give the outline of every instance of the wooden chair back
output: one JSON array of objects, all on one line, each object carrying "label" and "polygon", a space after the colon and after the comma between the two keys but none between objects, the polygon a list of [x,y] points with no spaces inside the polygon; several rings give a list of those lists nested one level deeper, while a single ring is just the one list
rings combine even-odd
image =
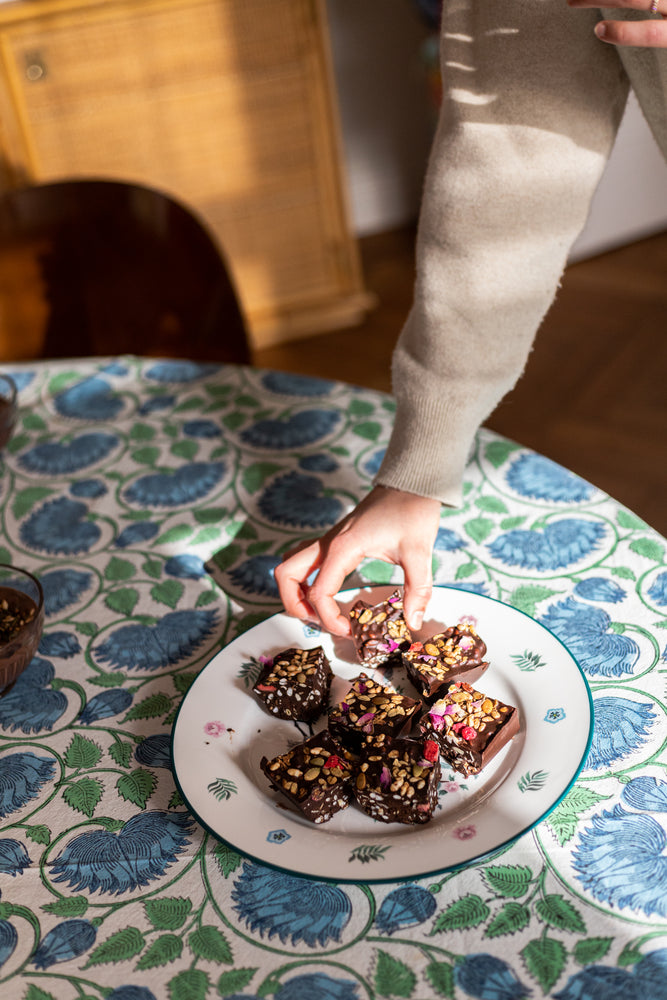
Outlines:
[{"label": "wooden chair back", "polygon": [[250,362],[249,338],[232,279],[220,248],[202,221],[182,204],[162,193],[146,187],[114,181],[87,179],[32,185],[0,194],[0,360],[125,354],[176,357],[237,363]]}]

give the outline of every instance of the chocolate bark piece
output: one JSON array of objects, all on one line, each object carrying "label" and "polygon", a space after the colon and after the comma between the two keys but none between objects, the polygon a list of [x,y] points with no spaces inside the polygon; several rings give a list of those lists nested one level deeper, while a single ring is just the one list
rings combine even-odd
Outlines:
[{"label": "chocolate bark piece", "polygon": [[421,702],[403,695],[371,678],[362,672],[354,681],[342,701],[329,710],[329,730],[350,752],[359,753],[365,745],[374,745],[379,738],[398,737],[408,732],[421,711]]},{"label": "chocolate bark piece", "polygon": [[351,778],[351,756],[332,736],[326,729],[271,760],[264,756],[260,762],[260,767],[273,786],[300,810],[306,818],[317,824],[326,822],[337,812],[347,807],[352,799]]},{"label": "chocolate bark piece", "polygon": [[422,642],[413,642],[408,649],[402,653],[402,662],[415,688],[427,699],[435,697],[447,684],[457,680],[464,680],[469,683],[477,681],[488,667],[488,662],[483,660],[487,646],[471,625],[454,625]]},{"label": "chocolate bark piece", "polygon": [[349,613],[352,635],[358,658],[363,665],[369,667],[400,665],[401,650],[409,648],[412,638],[403,615],[403,601],[400,593],[397,589],[386,600],[375,605],[370,605],[362,600],[356,602]]},{"label": "chocolate bark piece", "polygon": [[253,688],[254,693],[263,701],[270,712],[278,718],[309,722],[316,720],[326,709],[333,674],[328,660],[321,645],[308,650],[291,648],[280,653],[264,666]]},{"label": "chocolate bark piece", "polygon": [[419,725],[423,734],[437,741],[441,755],[451,767],[467,776],[480,772],[519,731],[520,721],[518,709],[476,690],[466,682],[454,682],[448,686],[444,695],[432,704],[420,720]]},{"label": "chocolate bark piece", "polygon": [[355,766],[353,776],[353,788],[355,797],[360,807],[373,818],[387,823],[422,824],[430,821],[438,799],[438,786],[441,774],[437,744],[431,739],[399,739],[392,740],[388,750],[381,752],[370,750],[361,757]]}]

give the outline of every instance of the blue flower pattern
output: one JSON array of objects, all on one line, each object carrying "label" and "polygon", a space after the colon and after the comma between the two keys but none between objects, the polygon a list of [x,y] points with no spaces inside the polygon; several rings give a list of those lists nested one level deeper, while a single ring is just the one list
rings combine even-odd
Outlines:
[{"label": "blue flower pattern", "polygon": [[513,529],[499,535],[488,547],[492,556],[507,565],[534,571],[549,572],[575,565],[598,548],[606,532],[604,525],[598,522],[577,518],[565,518],[549,523],[543,530]]},{"label": "blue flower pattern", "polygon": [[31,860],[25,847],[22,843],[12,838],[0,838],[0,873],[4,874],[8,874],[14,877],[18,874],[20,875],[31,864]]},{"label": "blue flower pattern", "polygon": [[225,472],[225,465],[221,462],[194,462],[166,472],[151,473],[139,477],[125,490],[125,499],[130,503],[137,504],[143,507],[174,507],[203,500],[219,483]]},{"label": "blue flower pattern", "polygon": [[648,596],[658,605],[662,607],[667,605],[667,571],[658,574],[653,582],[648,589]]},{"label": "blue flower pattern", "polygon": [[573,855],[575,872],[583,888],[597,900],[619,909],[639,911],[648,916],[656,914],[662,918],[667,917],[667,898],[664,887],[667,876],[667,835],[663,827],[652,816],[627,811],[619,802],[610,809],[604,809],[593,816],[590,824],[580,833]]},{"label": "blue flower pattern", "polygon": [[532,990],[524,985],[507,962],[487,953],[476,953],[467,956],[454,970],[455,983],[470,996],[484,1000],[523,1000],[531,994]]},{"label": "blue flower pattern", "polygon": [[[218,583],[250,612],[279,600],[273,572],[289,544],[325,529],[344,515],[351,491],[364,492],[385,455],[390,409],[375,408],[383,432],[370,449],[362,427],[355,440],[355,407],[337,406],[342,391],[349,406],[356,394],[325,380],[272,372],[245,375],[214,365],[180,361],[91,364],[82,378],[54,381],[52,414],[13,455],[17,486],[25,491],[16,537],[39,571],[45,594],[46,625],[37,656],[0,702],[0,816],[4,824],[0,842],[0,971],[26,955],[26,921],[10,909],[39,870],[51,885],[50,903],[71,896],[77,912],[46,906],[38,915],[40,931],[24,964],[43,976],[67,977],[85,967],[88,983],[113,971],[109,1000],[153,1000],[172,993],[194,954],[189,990],[202,996],[222,974],[218,992],[229,1000],[272,995],[278,1000],[361,1000],[376,975],[375,995],[451,995],[510,1000],[546,995],[558,1000],[657,999],[666,994],[667,949],[649,950],[650,940],[621,968],[614,950],[583,966],[573,959],[578,937],[551,925],[546,936],[566,945],[559,979],[545,988],[521,951],[535,935],[535,928],[510,936],[438,934],[436,920],[466,889],[453,877],[446,887],[408,883],[363,891],[379,902],[365,929],[360,887],[307,880],[230,856],[210,838],[205,852],[226,923],[216,923],[231,952],[217,966],[197,961],[191,923],[149,909],[151,902],[196,907],[174,878],[196,858],[201,832],[173,788],[170,730],[175,709],[191,677],[229,628],[208,574],[214,544],[230,554]],[[667,921],[667,782],[659,770],[639,771],[660,742],[664,718],[660,691],[647,684],[649,641],[634,628],[638,595],[658,609],[667,607],[667,572],[627,557],[628,550],[656,562],[660,557],[641,525],[624,516],[607,517],[604,499],[592,486],[543,457],[509,448],[506,461],[493,463],[499,498],[481,494],[474,474],[463,512],[446,512],[433,546],[436,580],[469,592],[507,599],[513,587],[536,584],[536,616],[572,650],[593,686],[595,724],[582,787],[606,793],[584,813],[566,846],[571,872],[554,891],[566,894],[569,877],[578,910],[583,898],[626,921]],[[182,943],[182,958],[151,969],[149,955],[104,965],[95,955],[122,925],[106,923],[103,906],[119,903],[145,942]],[[228,481],[233,468],[259,486],[234,499]],[[234,412],[234,379],[262,403]],[[452,959],[416,957],[423,940],[457,952]],[[42,406],[33,372],[16,372],[19,388]],[[72,828],[42,824],[39,811],[51,802]],[[563,726],[568,715],[556,701],[539,723]],[[519,851],[478,865],[520,867],[526,861]],[[160,445],[161,458],[143,457],[137,441]],[[269,837],[277,844],[289,837],[278,816]],[[497,914],[506,902],[480,893]],[[144,384],[138,393],[131,382],[139,367]],[[137,456],[134,464],[120,461],[124,450]],[[623,771],[622,784],[606,776]],[[480,455],[490,437],[481,432]]]},{"label": "blue flower pattern", "polygon": [[51,864],[53,882],[69,884],[77,892],[82,891],[118,894],[147,885],[165,873],[187,846],[192,829],[192,821],[186,813],[151,811],[132,817],[117,834],[107,830],[93,830],[79,835],[70,840]]},{"label": "blue flower pattern", "polygon": [[216,612],[209,610],[182,610],[165,615],[155,626],[127,625],[114,630],[97,648],[96,657],[100,663],[109,663],[114,669],[147,670],[152,671],[175,664],[193,652],[212,635],[216,620]]},{"label": "blue flower pattern", "polygon": [[15,927],[10,921],[2,919],[0,922],[0,970],[15,951],[18,940],[18,933]]},{"label": "blue flower pattern", "polygon": [[336,497],[324,494],[322,481],[317,477],[303,474],[294,471],[274,479],[259,497],[258,504],[261,513],[269,520],[278,524],[307,529],[328,527],[339,519],[343,512],[342,502]]},{"label": "blue flower pattern", "polygon": [[98,693],[88,700],[80,715],[80,722],[84,725],[90,725],[103,719],[114,717],[129,708],[133,700],[133,694],[125,688],[115,688]]},{"label": "blue flower pattern", "polygon": [[67,631],[60,630],[50,632],[43,635],[39,645],[39,653],[45,657],[60,657],[64,659],[69,659],[75,656],[81,652],[81,646],[77,636]]},{"label": "blue flower pattern", "polygon": [[151,521],[140,521],[127,525],[116,538],[115,543],[116,547],[121,548],[125,548],[151,540],[159,533],[159,525]]},{"label": "blue flower pattern", "polygon": [[562,639],[589,676],[621,677],[632,673],[639,657],[639,649],[635,640],[630,636],[611,631],[611,618],[605,610],[587,605],[569,596],[566,600],[550,606],[541,619],[542,623]]},{"label": "blue flower pattern", "polygon": [[554,994],[554,1000],[603,1000],[607,997],[622,997],[628,1000],[645,1000],[650,997],[661,1000],[667,995],[667,990],[665,982],[667,971],[667,949],[663,948],[644,955],[629,969],[620,969],[598,964],[592,965],[572,976],[563,989]]},{"label": "blue flower pattern", "polygon": [[403,928],[420,924],[432,917],[437,908],[435,896],[427,890],[417,885],[406,885],[392,891],[384,899],[376,918],[376,926],[380,932],[390,935]]},{"label": "blue flower pattern", "polygon": [[106,1000],[156,1000],[154,993],[146,987],[133,985],[123,985],[113,990],[107,995]]},{"label": "blue flower pattern", "polygon": [[55,776],[56,766],[55,761],[49,757],[39,757],[30,750],[0,755],[0,817],[5,818],[17,811],[38,796],[43,786],[52,781]]},{"label": "blue flower pattern", "polygon": [[221,429],[217,424],[210,420],[191,420],[183,424],[183,433],[188,437],[208,439],[220,437],[222,433]]},{"label": "blue flower pattern", "polygon": [[138,413],[142,416],[147,416],[161,411],[170,409],[175,405],[176,397],[168,394],[154,395],[139,406]]},{"label": "blue flower pattern", "polygon": [[111,421],[118,417],[125,405],[121,397],[116,394],[107,380],[95,375],[79,382],[62,392],[54,398],[54,404],[58,413],[65,417],[84,420]]},{"label": "blue flower pattern", "polygon": [[40,580],[44,593],[45,614],[47,618],[58,614],[67,609],[70,610],[89,592],[93,582],[93,577],[90,572],[71,568],[54,570],[40,575]]},{"label": "blue flower pattern", "polygon": [[170,557],[166,562],[164,568],[165,573],[171,576],[182,579],[199,579],[204,576],[206,572],[205,565],[201,557],[191,553],[183,553]]},{"label": "blue flower pattern", "polygon": [[278,599],[279,593],[274,574],[275,567],[279,564],[281,558],[268,554],[252,556],[244,561],[230,572],[230,578],[234,586],[247,593],[251,593]]},{"label": "blue flower pattern", "polygon": [[376,449],[363,463],[363,470],[369,478],[374,478],[379,471],[386,452],[386,448]]},{"label": "blue flower pattern", "polygon": [[135,757],[138,762],[148,767],[157,767],[171,769],[172,764],[171,747],[171,740],[169,735],[161,733],[150,735],[140,742],[135,751]]},{"label": "blue flower pattern", "polygon": [[324,379],[298,375],[276,371],[265,373],[262,378],[262,385],[269,391],[278,395],[312,397],[325,396],[330,393],[335,383]]},{"label": "blue flower pattern", "polygon": [[540,500],[573,503],[587,500],[594,494],[594,488],[582,479],[546,457],[534,453],[522,455],[511,463],[506,474],[507,483],[517,492],[524,496]]},{"label": "blue flower pattern", "polygon": [[161,383],[189,383],[201,380],[216,373],[219,369],[218,365],[208,363],[192,362],[185,360],[165,360],[156,363],[149,367],[144,373],[145,378]]},{"label": "blue flower pattern", "polygon": [[97,524],[88,519],[88,508],[83,502],[72,500],[67,497],[60,497],[46,502],[26,519],[20,527],[20,538],[23,543],[36,551],[54,555],[71,555],[89,552],[99,540],[101,532]]},{"label": "blue flower pattern", "polygon": [[68,442],[55,441],[43,443],[23,452],[19,459],[20,465],[28,471],[53,476],[63,476],[78,472],[106,458],[119,443],[118,436],[98,431],[79,435]]},{"label": "blue flower pattern", "polygon": [[436,551],[456,551],[466,546],[466,541],[455,531],[443,526],[439,528],[435,538],[434,547]]},{"label": "blue flower pattern", "polygon": [[264,448],[272,450],[280,450],[300,447],[314,443],[329,435],[340,422],[340,415],[334,410],[303,410],[280,419],[265,419],[258,421],[247,428],[240,435],[244,442],[256,448]]},{"label": "blue flower pattern", "polygon": [[7,731],[15,731],[19,729],[24,733],[37,733],[43,730],[51,730],[65,712],[68,705],[67,695],[61,690],[54,690],[51,685],[55,677],[55,669],[51,662],[40,657],[35,657],[18,678],[13,686],[0,701],[0,726]]},{"label": "blue flower pattern", "polygon": [[623,601],[626,595],[626,591],[616,582],[605,578],[593,576],[577,582],[574,588],[574,594],[586,600],[615,604]]},{"label": "blue flower pattern", "polygon": [[259,866],[245,863],[241,874],[235,883],[232,895],[237,913],[253,932],[257,931],[269,939],[276,936],[284,943],[290,940],[293,946],[302,941],[311,948],[327,945],[331,941],[340,941],[340,934],[351,918],[352,905],[348,895],[340,888],[326,883],[306,880]]},{"label": "blue flower pattern", "polygon": [[37,968],[43,970],[57,963],[66,962],[87,952],[92,946],[96,940],[97,932],[93,924],[86,920],[76,919],[71,919],[58,924],[53,930],[49,931],[40,943],[33,957],[32,961]]},{"label": "blue flower pattern", "polygon": [[609,768],[614,764],[625,760],[644,745],[656,720],[656,715],[652,705],[616,696],[600,696],[594,699],[594,727],[590,750],[586,763],[587,770],[594,771]]},{"label": "blue flower pattern", "polygon": [[72,496],[81,498],[96,499],[105,495],[108,491],[106,486],[100,479],[90,478],[71,483],[70,488],[70,492]]},{"label": "blue flower pattern", "polygon": [[358,985],[352,980],[335,977],[322,973],[312,973],[307,975],[296,976],[285,981],[275,995],[276,1000],[331,1000],[360,1000]]}]

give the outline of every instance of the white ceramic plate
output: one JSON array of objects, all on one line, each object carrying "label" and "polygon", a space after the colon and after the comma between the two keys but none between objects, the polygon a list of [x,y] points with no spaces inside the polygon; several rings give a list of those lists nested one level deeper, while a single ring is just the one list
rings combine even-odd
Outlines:
[{"label": "white ceramic plate", "polygon": [[[323,646],[335,673],[330,700],[339,701],[360,669],[351,640],[335,639],[283,614],[273,616],[232,641],[203,669],[186,694],[174,726],[172,746],[175,775],[180,791],[192,812],[207,829],[237,851],[263,863],[300,875],[337,881],[380,882],[414,878],[462,866],[501,847],[539,823],[567,793],[582,766],[590,744],[593,719],[591,695],[581,669],[559,639],[532,618],[496,600],[453,588],[435,587],[422,630],[414,638],[424,638],[465,619],[471,620],[486,643],[489,667],[476,686],[484,692],[520,708],[521,731],[479,775],[467,779],[444,766],[438,807],[430,822],[419,827],[373,821],[354,804],[319,826],[309,822],[270,785],[258,766],[262,756],[273,757],[311,734],[306,724],[280,720],[269,714],[250,690],[259,670],[259,656],[272,656],[289,647]],[[392,586],[343,592],[338,599],[347,610],[360,597],[373,605],[390,595]],[[390,681],[408,694],[414,694],[402,668],[395,669]],[[313,729],[325,727],[325,716]]]}]

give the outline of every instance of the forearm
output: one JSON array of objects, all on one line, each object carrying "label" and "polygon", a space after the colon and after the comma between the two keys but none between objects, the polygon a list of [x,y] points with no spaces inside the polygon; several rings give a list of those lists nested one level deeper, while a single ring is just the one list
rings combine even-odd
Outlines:
[{"label": "forearm", "polygon": [[381,483],[458,504],[465,461],[476,430],[521,374],[536,331],[555,294],[569,249],[585,222],[590,202],[611,148],[628,91],[617,56],[593,36],[594,14],[585,23],[558,0],[539,4],[498,0],[492,4],[444,5],[442,46],[444,102],[426,181],[419,229],[415,302],[394,354],[393,383],[397,409],[394,433],[377,480]]}]

